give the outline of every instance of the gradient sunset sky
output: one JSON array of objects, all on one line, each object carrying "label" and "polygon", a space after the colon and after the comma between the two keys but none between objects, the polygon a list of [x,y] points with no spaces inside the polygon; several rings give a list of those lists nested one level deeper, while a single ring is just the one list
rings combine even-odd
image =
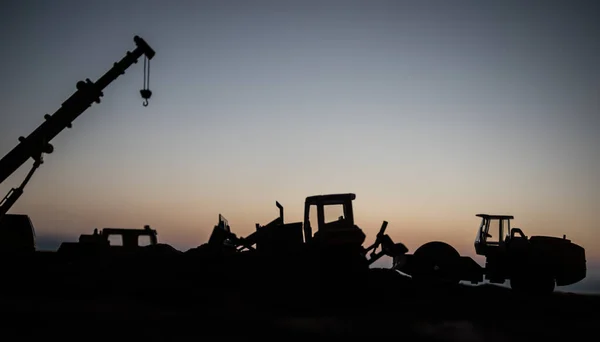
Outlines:
[{"label": "gradient sunset sky", "polygon": [[[383,219],[389,221],[388,233],[414,251],[420,244],[437,238],[449,242],[466,255],[472,255],[479,213],[514,214],[514,224],[530,235],[564,235],[585,247],[590,265],[600,262],[600,137],[600,27],[598,2],[512,1],[298,1],[19,1],[4,1],[0,15],[0,59],[0,157],[16,146],[19,135],[27,135],[75,91],[75,82],[88,78],[95,80],[134,47],[133,35],[141,35],[158,53],[151,63],[151,98],[149,107],[141,106],[142,64],[135,65],[106,89],[102,104],[94,105],[53,141],[54,148],[12,212],[30,214],[40,238],[73,239],[98,227],[141,227],[146,223],[159,230],[159,239],[183,250],[204,243],[221,212],[237,234],[244,235],[277,216],[276,199],[286,207],[287,221],[301,221],[304,197],[319,193],[356,192],[356,220],[372,240]],[[19,184],[31,165],[31,161],[0,186],[1,195]]]}]

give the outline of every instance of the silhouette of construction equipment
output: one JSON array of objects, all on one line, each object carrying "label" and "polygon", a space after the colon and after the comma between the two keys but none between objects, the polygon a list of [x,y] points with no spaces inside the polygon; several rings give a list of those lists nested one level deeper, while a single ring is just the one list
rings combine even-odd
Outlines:
[{"label": "silhouette of construction equipment", "polygon": [[133,52],[129,52],[109,70],[95,82],[88,79],[76,83],[77,91],[63,103],[53,115],[45,114],[45,121],[41,124],[28,136],[19,138],[19,144],[6,154],[0,161],[0,185],[15,172],[31,157],[34,161],[33,167],[19,187],[11,189],[0,203],[0,221],[23,193],[25,187],[36,170],[43,162],[43,154],[51,154],[54,149],[50,143],[63,129],[72,127],[72,122],[95,102],[100,104],[100,99],[103,95],[103,90],[121,75],[142,56],[144,56],[144,89],[140,90],[145,106],[152,93],[148,88],[149,82],[149,63],[156,53],[141,37],[135,36],[134,41],[137,46]]},{"label": "silhouette of construction equipment", "polygon": [[404,263],[393,263],[396,269],[417,279],[428,280],[439,280],[449,282],[469,281],[475,284],[487,280],[493,283],[504,283],[507,279],[514,290],[539,293],[552,292],[556,286],[564,286],[574,284],[586,277],[586,261],[584,248],[563,237],[534,236],[528,237],[518,228],[510,228],[513,216],[478,214],[481,220],[474,246],[477,254],[486,257],[485,267],[481,267],[471,257],[462,256],[449,244],[438,241],[428,242],[417,249],[414,253],[403,256]]},{"label": "silhouette of construction equipment", "polygon": [[[63,256],[68,255],[70,259],[85,255],[91,256],[96,255],[127,253],[137,252],[142,247],[158,245],[157,231],[147,225],[142,228],[105,228],[100,230],[95,229],[93,234],[81,234],[78,242],[63,242],[58,249],[57,253]],[[0,221],[0,251],[20,253],[36,252],[35,229],[33,224],[28,215],[18,214],[7,214]],[[147,238],[147,243],[141,243],[140,238]],[[118,241],[113,243],[110,241]]]},{"label": "silhouette of construction equipment", "polygon": [[[350,251],[366,257],[371,251],[367,264],[371,264],[384,255],[393,256],[392,268],[413,277],[416,281],[456,283],[466,281],[476,284],[487,280],[492,283],[503,283],[508,279],[513,290],[531,293],[551,293],[556,286],[566,286],[580,281],[586,277],[586,261],[584,248],[563,237],[532,236],[528,237],[518,228],[511,228],[510,222],[514,216],[477,214],[482,219],[475,243],[476,254],[486,256],[486,265],[482,267],[470,257],[460,255],[456,249],[447,243],[439,241],[428,242],[420,247],[411,255],[403,244],[394,244],[385,231],[388,222],[384,222],[374,244],[367,248],[362,248],[365,236],[361,229],[354,225],[352,205],[355,194],[338,194],[307,197],[305,207],[304,223],[284,223],[282,206],[276,201],[280,216],[264,226],[256,224],[256,231],[246,237],[238,237],[232,232],[226,220],[219,214],[219,224],[214,227],[208,245],[221,246],[226,251],[250,251],[273,255],[282,255],[300,251],[307,246],[318,246],[320,251],[329,250],[338,253],[342,250]],[[336,220],[327,220],[325,215],[327,206],[341,205],[343,215]],[[492,241],[492,231],[497,229],[499,239]],[[316,219],[311,220],[312,206],[317,211]],[[313,236],[312,230],[314,222],[318,228]],[[374,252],[381,245],[382,251]]]},{"label": "silhouette of construction equipment", "polygon": [[100,104],[100,99],[103,95],[102,91],[122,74],[141,57],[144,56],[144,88],[140,91],[145,106],[152,93],[148,88],[149,82],[149,61],[155,56],[155,52],[140,36],[135,36],[134,41],[137,46],[132,53],[128,51],[124,57],[95,82],[88,79],[77,83],[77,91],[65,101],[53,115],[45,114],[45,121],[41,124],[28,136],[19,138],[19,144],[6,154],[0,161],[0,184],[20,168],[29,158],[33,158],[34,162],[33,166],[19,187],[11,189],[0,203],[0,251],[19,252],[35,251],[36,247],[34,226],[27,215],[13,215],[7,213],[23,193],[25,187],[36,170],[43,162],[43,154],[50,154],[55,150],[49,142],[66,128],[72,128],[72,122],[95,102]]},{"label": "silhouette of construction equipment", "polygon": [[[63,242],[58,249],[58,253],[64,253],[75,256],[79,256],[82,252],[87,255],[103,253],[129,253],[139,251],[139,247],[154,246],[158,244],[157,231],[146,225],[143,229],[129,228],[104,228],[100,230],[95,229],[93,234],[81,234],[78,242]],[[140,237],[148,237],[148,244],[140,244]],[[116,237],[121,243],[111,243],[112,237]]]},{"label": "silhouette of construction equipment", "polygon": [[[362,247],[366,237],[362,230],[354,223],[353,201],[357,196],[352,193],[319,195],[307,197],[305,201],[304,222],[284,223],[284,211],[281,203],[275,202],[281,215],[269,223],[263,226],[256,224],[256,231],[245,237],[237,237],[231,230],[227,221],[219,214],[219,224],[215,226],[207,245],[231,251],[233,249],[238,252],[246,251],[259,253],[263,255],[280,256],[310,251],[318,253],[322,256],[346,256],[350,259],[356,260],[356,256],[363,260],[366,267],[386,255],[393,257],[396,262],[401,262],[403,256],[408,250],[402,243],[394,243],[385,232],[388,223],[384,221],[374,243],[368,247]],[[337,207],[341,215],[331,219],[330,209]]]},{"label": "silhouette of construction equipment", "polygon": [[0,251],[3,252],[23,253],[34,252],[36,251],[36,236],[33,224],[29,216],[21,214],[6,214],[5,216],[0,218]]}]

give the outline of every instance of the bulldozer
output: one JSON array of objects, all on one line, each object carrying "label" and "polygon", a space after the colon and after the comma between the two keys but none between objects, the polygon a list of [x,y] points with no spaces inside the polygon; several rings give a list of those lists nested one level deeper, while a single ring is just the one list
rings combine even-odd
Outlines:
[{"label": "bulldozer", "polygon": [[[267,307],[271,305],[310,308],[328,306],[343,307],[365,301],[363,294],[366,288],[380,283],[380,273],[372,271],[371,265],[385,255],[393,257],[394,262],[402,263],[402,256],[409,250],[401,243],[394,243],[386,232],[388,222],[384,221],[373,243],[367,247],[363,246],[366,236],[362,229],[355,224],[353,206],[356,195],[352,193],[306,196],[303,222],[284,222],[284,207],[276,200],[280,215],[265,225],[256,224],[255,231],[242,238],[233,233],[227,220],[219,213],[219,223],[214,227],[208,242],[184,254],[192,257],[194,268],[207,270],[203,277],[216,285],[219,289],[228,288],[234,292],[240,290],[232,284],[244,283],[244,291],[249,291],[245,298],[259,307]],[[392,269],[386,269],[385,272],[399,273]]]},{"label": "bulldozer", "polygon": [[[276,200],[276,205],[279,209],[279,216],[266,225],[256,224],[256,231],[245,237],[238,237],[231,229],[226,219],[220,214],[218,223],[214,228],[208,242],[202,246],[205,250],[224,254],[244,253],[256,256],[268,264],[272,260],[291,262],[292,259],[301,265],[306,265],[312,261],[318,264],[318,268],[326,268],[328,273],[333,269],[351,271],[367,271],[371,265],[385,255],[392,257],[395,263],[402,263],[403,255],[409,250],[401,243],[396,243],[385,233],[388,223],[384,220],[373,244],[367,247],[363,246],[366,236],[361,228],[354,223],[353,201],[357,198],[354,193],[341,193],[310,196],[305,199],[304,220],[300,222],[284,223],[284,207]],[[335,215],[333,219],[330,214],[332,209],[337,209],[340,216]]]},{"label": "bulldozer", "polygon": [[412,254],[403,255],[404,264],[394,263],[395,269],[416,279],[439,281],[454,283],[465,281],[476,284],[486,281],[497,284],[501,284],[509,280],[511,288],[516,291],[533,294],[545,294],[553,292],[556,286],[567,286],[578,282],[586,278],[586,262],[585,249],[563,236],[562,238],[545,236],[526,236],[520,228],[511,227],[512,215],[476,214],[481,219],[474,245],[476,254],[486,257],[485,267],[481,267],[476,261],[467,256],[461,256],[457,250],[447,243],[439,241],[428,242],[420,247]]}]

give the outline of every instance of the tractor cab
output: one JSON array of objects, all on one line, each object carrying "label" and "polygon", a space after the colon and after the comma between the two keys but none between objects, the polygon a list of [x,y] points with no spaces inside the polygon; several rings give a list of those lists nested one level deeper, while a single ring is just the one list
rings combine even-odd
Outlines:
[{"label": "tractor cab", "polygon": [[[353,205],[352,201],[357,197],[352,193],[334,194],[311,196],[306,198],[305,202],[304,223],[303,227],[304,233],[304,239],[306,243],[314,242],[320,245],[335,246],[361,247],[364,242],[366,237],[362,230],[354,224]],[[316,230],[313,237],[313,228],[316,228]]]},{"label": "tractor cab", "polygon": [[508,215],[499,215],[477,214],[476,216],[482,218],[480,225],[475,241],[475,250],[478,255],[487,255],[493,251],[504,250],[510,239],[516,234],[523,236],[522,231],[516,227],[511,230],[511,221],[515,217]]}]

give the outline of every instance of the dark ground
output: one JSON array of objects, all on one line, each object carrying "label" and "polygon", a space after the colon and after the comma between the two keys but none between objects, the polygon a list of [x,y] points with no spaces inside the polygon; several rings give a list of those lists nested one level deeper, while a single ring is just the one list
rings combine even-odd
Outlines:
[{"label": "dark ground", "polygon": [[426,286],[417,284],[399,274],[384,272],[357,288],[336,284],[329,294],[320,291],[317,283],[294,284],[282,282],[258,285],[250,279],[240,285],[225,285],[201,279],[186,283],[172,283],[161,287],[128,283],[121,283],[108,286],[99,279],[86,279],[87,285],[76,285],[31,277],[16,288],[7,286],[11,279],[5,279],[1,302],[2,334],[24,338],[74,338],[131,336],[137,340],[150,339],[200,338],[205,336],[249,338],[282,337],[314,338],[327,336],[345,338],[391,337],[403,341],[471,341],[560,340],[578,341],[595,337],[600,323],[600,297],[556,292],[549,296],[524,296],[513,293],[510,289],[494,286]]}]

